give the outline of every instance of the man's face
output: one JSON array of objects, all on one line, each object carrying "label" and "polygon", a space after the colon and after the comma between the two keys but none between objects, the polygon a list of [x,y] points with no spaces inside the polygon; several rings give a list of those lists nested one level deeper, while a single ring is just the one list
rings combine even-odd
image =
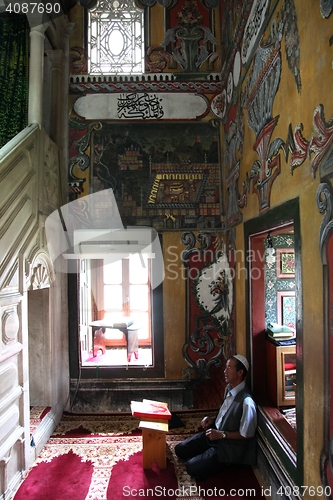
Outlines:
[{"label": "man's face", "polygon": [[236,368],[237,361],[234,359],[229,359],[228,361],[227,359],[226,367],[224,371],[224,375],[226,383],[232,385],[230,386],[234,387],[239,384],[242,380],[242,376],[243,370],[237,371]]}]

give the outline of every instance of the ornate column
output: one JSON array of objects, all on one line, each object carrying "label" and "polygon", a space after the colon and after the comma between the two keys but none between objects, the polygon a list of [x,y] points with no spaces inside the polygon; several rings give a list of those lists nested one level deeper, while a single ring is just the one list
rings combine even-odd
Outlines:
[{"label": "ornate column", "polygon": [[59,49],[55,50],[50,50],[46,51],[48,59],[50,60],[52,69],[51,72],[51,92],[50,113],[52,117],[52,120],[50,124],[50,136],[53,141],[61,147],[63,143],[63,138],[62,134],[64,123],[64,102],[63,98],[64,94],[64,75],[63,68],[64,54],[62,50]]},{"label": "ornate column", "polygon": [[44,40],[45,36],[44,34],[46,26],[44,25],[39,25],[39,26],[32,28],[30,32],[30,51],[29,84],[28,125],[35,123],[42,125],[43,111],[43,85],[44,63]]}]

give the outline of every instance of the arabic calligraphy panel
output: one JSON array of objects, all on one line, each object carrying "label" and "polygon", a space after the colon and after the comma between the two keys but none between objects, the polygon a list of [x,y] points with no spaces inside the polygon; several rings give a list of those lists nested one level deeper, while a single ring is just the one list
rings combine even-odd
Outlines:
[{"label": "arabic calligraphy panel", "polygon": [[208,103],[206,98],[201,95],[185,93],[184,94],[168,93],[134,93],[94,94],[89,94],[78,98],[74,104],[74,111],[81,117],[87,120],[167,120],[171,119],[176,120],[187,120],[199,118],[206,113],[208,109]]}]

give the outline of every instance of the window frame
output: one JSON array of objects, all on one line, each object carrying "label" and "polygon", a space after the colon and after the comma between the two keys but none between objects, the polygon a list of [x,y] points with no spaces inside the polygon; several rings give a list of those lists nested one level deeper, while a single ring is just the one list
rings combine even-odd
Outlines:
[{"label": "window frame", "polygon": [[139,6],[135,0],[132,0],[133,6],[137,11],[142,11],[142,19],[141,34],[143,38],[142,43],[142,52],[141,56],[142,62],[142,71],[134,72],[124,72],[114,71],[110,69],[110,71],[91,71],[90,62],[91,53],[90,38],[90,20],[91,12],[93,12],[96,7],[86,12],[85,20],[86,28],[85,32],[86,34],[87,65],[88,69],[88,74],[93,77],[98,76],[139,76],[145,74],[145,61],[146,49],[148,45],[148,41],[149,33],[147,27],[149,25],[148,20],[148,6]]},{"label": "window frame", "polygon": [[[122,314],[125,316],[131,316],[130,304],[126,300],[126,296],[129,295],[129,287],[133,284],[130,282],[129,259],[122,259],[122,299],[123,307],[121,311],[118,311],[118,314]],[[148,308],[147,313],[149,318],[148,325],[148,335],[146,339],[141,339],[139,334],[139,347],[152,345],[151,306],[150,307],[151,299],[151,289],[149,285],[151,281],[151,263],[149,258],[148,267],[148,280],[147,284],[148,288]],[[94,278],[96,281],[96,288],[98,288],[98,292],[102,298],[103,304],[105,304],[104,297],[105,299],[105,286],[110,285],[104,281],[104,267],[102,266],[96,269],[97,272]],[[126,342],[122,335],[120,339],[109,340],[109,344],[112,346],[119,346],[126,347]],[[104,318],[106,313],[112,313],[112,310],[106,309],[105,308],[100,311]]]},{"label": "window frame", "polygon": [[72,273],[68,275],[68,309],[72,313],[68,315],[69,329],[69,355],[70,377],[73,384],[76,380],[78,384],[80,379],[87,379],[96,380],[101,378],[107,380],[136,378],[140,379],[161,378],[165,378],[164,347],[164,325],[163,302],[163,282],[151,291],[151,314],[152,336],[152,355],[153,361],[151,366],[144,367],[136,365],[130,366],[99,366],[98,370],[93,366],[84,366],[81,362],[80,335],[79,310],[80,306],[79,269],[79,263],[78,261],[77,273]]}]

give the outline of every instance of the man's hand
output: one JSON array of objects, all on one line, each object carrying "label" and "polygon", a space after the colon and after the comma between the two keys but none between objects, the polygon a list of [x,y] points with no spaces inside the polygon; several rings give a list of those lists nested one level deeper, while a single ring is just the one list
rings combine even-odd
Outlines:
[{"label": "man's hand", "polygon": [[206,432],[206,436],[207,436],[209,440],[213,441],[217,440],[222,439],[222,432],[218,430],[214,429],[208,429]]},{"label": "man's hand", "polygon": [[201,425],[204,430],[207,429],[213,425],[215,420],[213,417],[206,416],[202,419],[201,424]]}]

